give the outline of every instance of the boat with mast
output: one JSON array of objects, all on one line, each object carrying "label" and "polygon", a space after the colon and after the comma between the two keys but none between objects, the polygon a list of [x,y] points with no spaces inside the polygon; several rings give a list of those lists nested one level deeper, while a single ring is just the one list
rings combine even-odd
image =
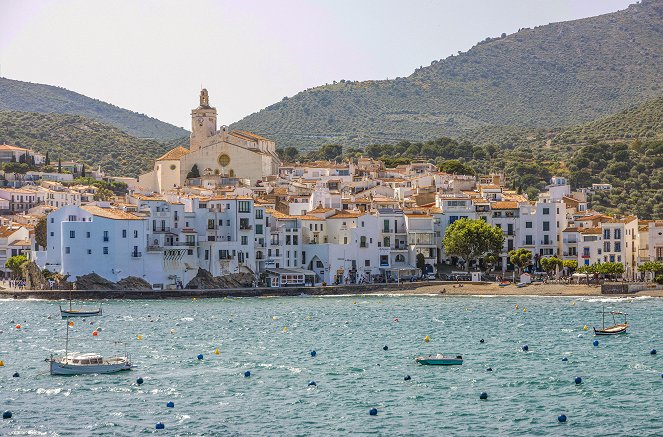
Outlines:
[{"label": "boat with mast", "polygon": [[69,309],[63,309],[60,304],[60,309],[61,317],[64,319],[72,317],[85,317],[102,316],[102,309],[100,305],[97,309],[72,309],[72,302],[71,291],[70,289],[69,298]]},{"label": "boat with mast", "polygon": [[129,355],[125,352],[125,356],[117,356],[108,358],[104,358],[100,355],[95,353],[87,353],[69,352],[69,326],[74,322],[67,322],[65,349],[65,354],[61,357],[55,357],[52,355],[45,361],[49,362],[51,375],[70,375],[93,374],[106,374],[129,370],[133,368]]},{"label": "boat with mast", "polygon": [[[618,334],[625,333],[629,326],[626,319],[627,314],[623,312],[616,311],[612,311],[606,312],[604,307],[602,311],[602,328],[599,329],[595,327],[593,328],[595,335],[613,335]],[[605,317],[606,313],[612,315],[613,321],[613,325],[609,326],[605,326]],[[617,323],[616,316],[623,316],[623,323]]]}]

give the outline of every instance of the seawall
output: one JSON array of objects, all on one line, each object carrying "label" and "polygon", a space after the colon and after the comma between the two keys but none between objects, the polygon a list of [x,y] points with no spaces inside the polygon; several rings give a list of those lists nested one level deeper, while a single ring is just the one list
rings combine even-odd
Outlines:
[{"label": "seawall", "polygon": [[359,294],[387,292],[397,292],[401,290],[410,290],[424,286],[429,286],[432,282],[408,282],[400,284],[371,284],[313,287],[255,288],[213,289],[185,289],[163,290],[27,290],[20,291],[10,290],[0,290],[0,298],[31,299],[58,300],[67,299],[86,300],[125,299],[167,299],[202,298],[247,297],[267,297],[308,295],[313,296]]}]

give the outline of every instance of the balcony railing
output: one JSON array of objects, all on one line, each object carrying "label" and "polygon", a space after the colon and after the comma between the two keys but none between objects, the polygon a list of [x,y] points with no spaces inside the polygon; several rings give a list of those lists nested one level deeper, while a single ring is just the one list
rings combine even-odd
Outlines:
[{"label": "balcony railing", "polygon": [[240,225],[240,230],[251,230],[253,226],[251,225]]},{"label": "balcony railing", "polygon": [[142,257],[142,252],[132,251],[131,253],[131,257],[134,258],[138,258]]},{"label": "balcony railing", "polygon": [[170,227],[156,227],[152,229],[152,232],[157,233],[165,233],[170,232]]}]

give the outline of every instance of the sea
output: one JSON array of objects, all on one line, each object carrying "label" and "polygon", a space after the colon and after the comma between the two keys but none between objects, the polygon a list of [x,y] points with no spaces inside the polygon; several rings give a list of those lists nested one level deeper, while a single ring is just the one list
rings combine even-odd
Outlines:
[{"label": "sea", "polygon": [[[68,350],[114,355],[129,353],[136,369],[111,375],[50,376],[45,358],[65,352],[66,321],[61,320],[58,306],[67,302],[28,300],[0,300],[0,411],[11,411],[12,418],[0,420],[0,436],[131,436],[157,434],[179,436],[441,436],[531,435],[606,436],[663,436],[663,341],[663,300],[656,298],[482,296],[471,297],[371,295],[359,296],[248,298],[74,302],[74,307],[102,305],[103,317],[73,319]],[[595,337],[591,327],[601,325],[603,311],[626,311],[630,327],[627,335]],[[415,363],[415,357],[438,353],[463,355],[462,366],[425,366]]]}]

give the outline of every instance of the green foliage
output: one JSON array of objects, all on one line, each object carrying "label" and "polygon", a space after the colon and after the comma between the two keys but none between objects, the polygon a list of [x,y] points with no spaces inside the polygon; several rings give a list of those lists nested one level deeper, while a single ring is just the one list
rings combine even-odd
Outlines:
[{"label": "green foliage", "polygon": [[31,170],[35,170],[36,168],[26,163],[8,162],[2,164],[2,169],[4,172],[11,173],[25,174],[27,172]]},{"label": "green foliage", "polygon": [[518,248],[520,249],[510,251],[508,254],[510,262],[514,265],[518,267],[519,271],[521,271],[527,266],[531,265],[532,259],[532,252],[528,250],[523,248]]},{"label": "green foliage", "polygon": [[425,262],[425,257],[422,253],[418,253],[416,256],[416,267],[421,270],[422,274],[425,272],[426,263]]},{"label": "green foliage", "polygon": [[47,222],[46,215],[40,218],[35,226],[35,240],[38,245],[44,248],[48,247],[47,246]]},{"label": "green foliage", "polygon": [[470,261],[483,257],[488,254],[494,254],[500,252],[504,243],[505,237],[503,232],[500,228],[488,225],[484,220],[476,220],[463,218],[456,221],[449,226],[445,233],[442,244],[447,255],[462,257],[465,261],[469,272]]},{"label": "green foliage", "polygon": [[562,266],[564,268],[566,268],[570,270],[570,271],[574,271],[578,269],[578,264],[577,260],[564,260]]},{"label": "green foliage", "polygon": [[128,192],[128,187],[126,183],[117,181],[111,181],[97,180],[90,177],[80,177],[68,182],[63,182],[63,185],[68,186],[79,185],[83,185],[94,186],[100,188],[109,190],[117,196],[122,196]]},{"label": "green foliage", "polygon": [[[43,154],[49,152],[50,157],[58,156],[60,160],[70,160],[85,163],[94,168],[100,165],[107,174],[118,176],[135,176],[152,168],[154,160],[171,148],[171,143],[165,144],[152,140],[135,138],[113,127],[83,117],[70,115],[10,112],[0,112],[0,144],[4,143],[32,149]],[[0,86],[0,96],[2,91]]]},{"label": "green foliage", "polygon": [[656,276],[654,281],[658,284],[659,284],[663,285],[663,275],[659,275],[657,276]]},{"label": "green foliage", "polygon": [[440,171],[452,174],[467,175],[474,175],[475,173],[473,169],[457,160],[445,160],[440,165]]},{"label": "green foliage", "polygon": [[461,135],[469,131],[488,126],[546,127],[574,125],[620,111],[634,104],[663,94],[663,35],[660,31],[663,8],[659,1],[646,1],[622,11],[569,22],[552,23],[479,43],[468,51],[433,63],[404,78],[358,82],[345,81],[312,88],[281,101],[243,119],[233,126],[273,137],[278,143],[295,146],[302,150],[329,142],[342,143],[349,146],[385,142],[394,142],[404,138],[412,140]]},{"label": "green foliage", "polygon": [[186,177],[188,178],[186,179],[199,178],[200,178],[200,173],[196,163],[194,164],[191,169],[188,173]]},{"label": "green foliage", "polygon": [[124,109],[115,106],[59,87],[0,78],[0,111],[36,112],[75,115],[89,118],[114,127],[130,135],[141,138],[169,139],[182,137],[188,134],[185,130],[151,117]]},{"label": "green foliage", "polygon": [[26,255],[17,255],[10,257],[7,261],[5,265],[7,268],[11,270],[15,277],[22,277],[21,266],[28,261]]},{"label": "green foliage", "polygon": [[663,262],[659,261],[647,261],[638,266],[638,270],[641,272],[650,272],[655,274],[662,273],[663,273]]},{"label": "green foliage", "polygon": [[[550,274],[554,273],[557,268],[561,269],[563,266],[563,261],[556,257],[545,257],[540,259],[540,264],[544,271]],[[576,264],[577,266],[577,261]]]},{"label": "green foliage", "polygon": [[106,188],[99,188],[92,198],[97,201],[109,201],[113,199],[114,195],[113,191],[110,190]]}]

